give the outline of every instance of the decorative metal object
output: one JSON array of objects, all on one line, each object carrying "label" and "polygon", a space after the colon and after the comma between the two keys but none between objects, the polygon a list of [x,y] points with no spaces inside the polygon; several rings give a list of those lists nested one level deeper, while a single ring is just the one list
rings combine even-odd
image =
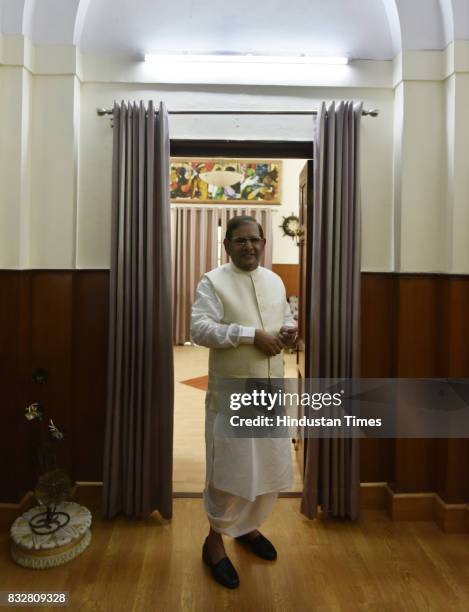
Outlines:
[{"label": "decorative metal object", "polygon": [[284,217],[282,223],[279,227],[283,230],[284,234],[285,235],[293,238],[299,247],[301,239],[304,233],[304,231],[300,223],[299,217],[292,213],[291,215]]},{"label": "decorative metal object", "polygon": [[[67,472],[63,469],[58,468],[55,449],[55,445],[64,438],[64,432],[50,418],[47,424],[45,417],[45,408],[36,401],[26,407],[24,413],[26,419],[30,422],[34,423],[38,437],[37,456],[40,475],[34,491],[35,496],[44,511],[34,514],[29,521],[30,530],[37,535],[42,536],[53,533],[67,525],[71,517],[65,512],[56,510],[57,506],[63,503],[72,489],[72,482]],[[41,385],[46,383],[47,377],[44,370],[35,370],[36,382],[42,381]]]},{"label": "decorative metal object", "polygon": [[57,512],[56,507],[64,501],[69,494],[72,487],[72,482],[66,471],[62,469],[55,469],[41,475],[35,488],[34,495],[41,506],[45,507],[45,511],[35,514],[29,521],[30,527],[36,534],[43,535],[53,533],[67,524],[71,518],[66,512]]}]

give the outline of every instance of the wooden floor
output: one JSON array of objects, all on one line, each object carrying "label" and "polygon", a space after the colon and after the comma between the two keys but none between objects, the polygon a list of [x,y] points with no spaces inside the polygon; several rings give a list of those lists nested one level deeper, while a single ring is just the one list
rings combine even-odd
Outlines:
[{"label": "wooden floor", "polygon": [[241,587],[234,591],[225,590],[214,582],[200,558],[201,546],[207,528],[201,499],[176,499],[171,524],[153,515],[147,522],[135,522],[119,519],[108,523],[95,516],[91,545],[82,555],[67,565],[49,570],[36,571],[19,568],[9,559],[7,534],[1,534],[0,590],[69,590],[71,599],[70,610],[122,612],[229,611],[377,611],[469,611],[469,536],[443,534],[435,524],[392,522],[380,511],[364,511],[359,522],[309,521],[298,512],[299,499],[280,499],[262,531],[276,544],[279,556],[275,564],[259,560],[234,541],[226,538],[227,550],[240,575]]},{"label": "wooden floor", "polygon": [[[175,493],[201,493],[204,487],[205,475],[205,450],[204,433],[205,411],[205,391],[180,382],[206,375],[208,370],[208,349],[203,347],[183,346],[174,346],[175,381],[174,428],[173,481],[173,485]],[[302,491],[302,479],[292,444],[292,451],[294,470],[293,486],[290,491],[297,492]],[[296,377],[296,355],[288,354],[284,356],[286,377]]]}]

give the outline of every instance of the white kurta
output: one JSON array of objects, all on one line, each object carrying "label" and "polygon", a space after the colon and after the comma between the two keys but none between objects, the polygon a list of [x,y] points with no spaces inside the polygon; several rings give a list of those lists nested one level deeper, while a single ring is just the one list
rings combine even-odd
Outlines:
[{"label": "white kurta", "polygon": [[[198,287],[192,313],[192,337],[195,342],[211,348],[211,367],[209,373],[209,389],[206,400],[206,483],[204,494],[205,505],[211,526],[217,531],[235,536],[254,530],[261,524],[270,511],[279,491],[292,486],[291,446],[288,438],[226,438],[216,435],[216,420],[223,417],[217,412],[216,377],[233,377],[266,376],[272,371],[274,376],[283,376],[283,357],[275,358],[273,363],[252,345],[256,328],[263,328],[272,333],[278,332],[281,326],[295,323],[286,299],[283,284],[278,276],[262,267],[250,273],[240,270],[230,263],[217,270],[215,279],[210,273],[203,277]],[[229,301],[232,294],[237,296],[234,301]]]}]

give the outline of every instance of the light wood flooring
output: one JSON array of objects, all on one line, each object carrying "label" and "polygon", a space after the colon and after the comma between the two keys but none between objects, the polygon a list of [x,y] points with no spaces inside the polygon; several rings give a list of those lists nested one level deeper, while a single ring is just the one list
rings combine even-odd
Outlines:
[{"label": "light wood flooring", "polygon": [[201,546],[208,526],[200,499],[175,499],[172,522],[162,521],[156,513],[148,521],[138,522],[120,519],[111,522],[102,520],[97,512],[94,518],[92,544],[80,557],[63,566],[43,571],[25,570],[9,560],[7,534],[0,535],[0,590],[68,590],[71,598],[70,611],[143,612],[172,612],[251,611],[256,612],[331,611],[469,611],[469,536],[444,534],[434,523],[393,522],[381,511],[365,511],[357,523],[322,520],[309,521],[298,512],[298,499],[280,499],[262,531],[276,544],[279,557],[275,563],[265,562],[255,557],[230,538],[225,538],[227,551],[240,574],[241,587],[234,591],[226,590],[215,583],[200,558]]},{"label": "light wood flooring", "polygon": [[[103,521],[98,510],[93,512],[92,539],[90,547],[78,558],[63,566],[43,571],[26,570],[14,564],[9,555],[9,536],[4,531],[0,536],[0,591],[68,590],[71,598],[70,610],[99,612],[216,612],[220,611],[287,612],[350,612],[469,611],[469,534],[444,534],[434,523],[393,522],[381,511],[364,510],[356,523],[323,519],[310,521],[299,513],[300,499],[279,499],[261,531],[276,544],[279,556],[275,563],[265,562],[255,557],[232,539],[225,538],[227,552],[238,570],[241,582],[240,589],[229,591],[216,584],[201,560],[201,547],[208,528],[202,500],[177,498],[174,502],[173,521],[162,520],[156,512],[146,521],[133,521],[120,518],[113,521]],[[204,423],[204,392],[176,382],[176,393],[174,473],[176,491],[201,492],[203,487],[205,458],[203,429]],[[176,381],[206,375],[207,350],[192,347],[177,347],[176,352]],[[287,356],[288,376],[295,376],[293,356]],[[295,487],[301,489],[301,480],[297,470]]]},{"label": "light wood flooring", "polygon": [[[206,375],[208,371],[208,349],[203,347],[183,346],[176,346],[174,352],[175,380],[173,479],[174,493],[201,493],[204,487],[205,475],[205,452],[204,431],[205,409],[205,391],[180,383],[182,381]],[[292,451],[294,470],[294,480],[291,492],[298,492],[302,490],[302,482],[295,451],[292,444]],[[296,377],[296,354],[285,354],[285,365],[286,377]]]}]

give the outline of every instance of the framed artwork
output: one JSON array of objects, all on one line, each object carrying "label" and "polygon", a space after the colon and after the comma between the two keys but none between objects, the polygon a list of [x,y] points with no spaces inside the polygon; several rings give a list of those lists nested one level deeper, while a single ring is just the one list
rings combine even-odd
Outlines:
[{"label": "framed artwork", "polygon": [[172,203],[220,203],[235,204],[280,204],[281,172],[281,160],[203,159],[194,158],[190,159],[170,158],[170,197]]}]

